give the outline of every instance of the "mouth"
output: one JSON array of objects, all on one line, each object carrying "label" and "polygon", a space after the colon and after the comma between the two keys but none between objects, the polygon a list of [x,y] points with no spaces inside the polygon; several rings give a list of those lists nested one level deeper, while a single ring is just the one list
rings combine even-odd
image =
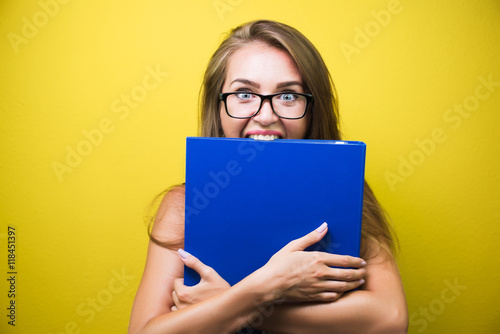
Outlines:
[{"label": "mouth", "polygon": [[261,134],[252,134],[247,136],[247,138],[250,138],[256,140],[271,141],[276,139],[280,139],[281,137],[277,135]]}]

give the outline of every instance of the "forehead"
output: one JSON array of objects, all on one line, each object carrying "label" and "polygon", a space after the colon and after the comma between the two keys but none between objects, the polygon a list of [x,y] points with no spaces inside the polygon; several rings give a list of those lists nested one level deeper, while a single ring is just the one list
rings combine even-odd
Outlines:
[{"label": "forehead", "polygon": [[226,83],[231,83],[231,81],[237,78],[242,78],[257,82],[264,82],[298,81],[303,82],[300,73],[295,63],[289,54],[285,51],[260,42],[253,42],[237,50],[231,57],[229,61],[226,76]]}]

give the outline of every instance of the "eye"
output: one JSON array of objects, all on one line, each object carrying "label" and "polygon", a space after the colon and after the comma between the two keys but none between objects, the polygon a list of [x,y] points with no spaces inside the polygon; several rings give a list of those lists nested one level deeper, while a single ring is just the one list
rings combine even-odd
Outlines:
[{"label": "eye", "polygon": [[234,94],[239,100],[244,101],[248,101],[256,98],[257,97],[253,94],[249,92],[239,92],[235,94]]},{"label": "eye", "polygon": [[284,93],[279,96],[280,100],[284,102],[293,102],[297,100],[298,99],[298,95],[291,93]]}]

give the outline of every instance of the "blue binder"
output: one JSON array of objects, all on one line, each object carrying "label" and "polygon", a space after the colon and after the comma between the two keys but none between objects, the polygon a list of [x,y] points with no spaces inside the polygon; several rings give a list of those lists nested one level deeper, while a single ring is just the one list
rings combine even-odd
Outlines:
[{"label": "blue binder", "polygon": [[[189,137],[186,144],[185,239],[185,249],[216,270],[232,286],[265,264],[269,258],[290,241],[311,232],[326,221],[329,225],[329,233],[319,242],[308,249],[346,255],[359,256],[360,246],[365,157],[366,145],[362,142],[315,140],[288,140],[258,141],[250,139],[211,138]],[[191,286],[199,283],[199,275],[193,270],[185,267],[184,280],[186,285]]]}]

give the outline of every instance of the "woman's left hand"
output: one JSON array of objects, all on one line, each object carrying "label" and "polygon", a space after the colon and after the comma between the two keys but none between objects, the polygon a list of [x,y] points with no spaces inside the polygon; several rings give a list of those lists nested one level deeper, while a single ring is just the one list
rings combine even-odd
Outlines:
[{"label": "woman's left hand", "polygon": [[201,278],[200,282],[197,285],[189,287],[184,285],[183,278],[179,278],[174,281],[174,289],[172,293],[174,304],[170,310],[175,311],[207,299],[225,290],[230,288],[230,286],[214,269],[204,264],[196,257],[182,250],[179,250],[179,255],[186,266],[197,271]]}]

